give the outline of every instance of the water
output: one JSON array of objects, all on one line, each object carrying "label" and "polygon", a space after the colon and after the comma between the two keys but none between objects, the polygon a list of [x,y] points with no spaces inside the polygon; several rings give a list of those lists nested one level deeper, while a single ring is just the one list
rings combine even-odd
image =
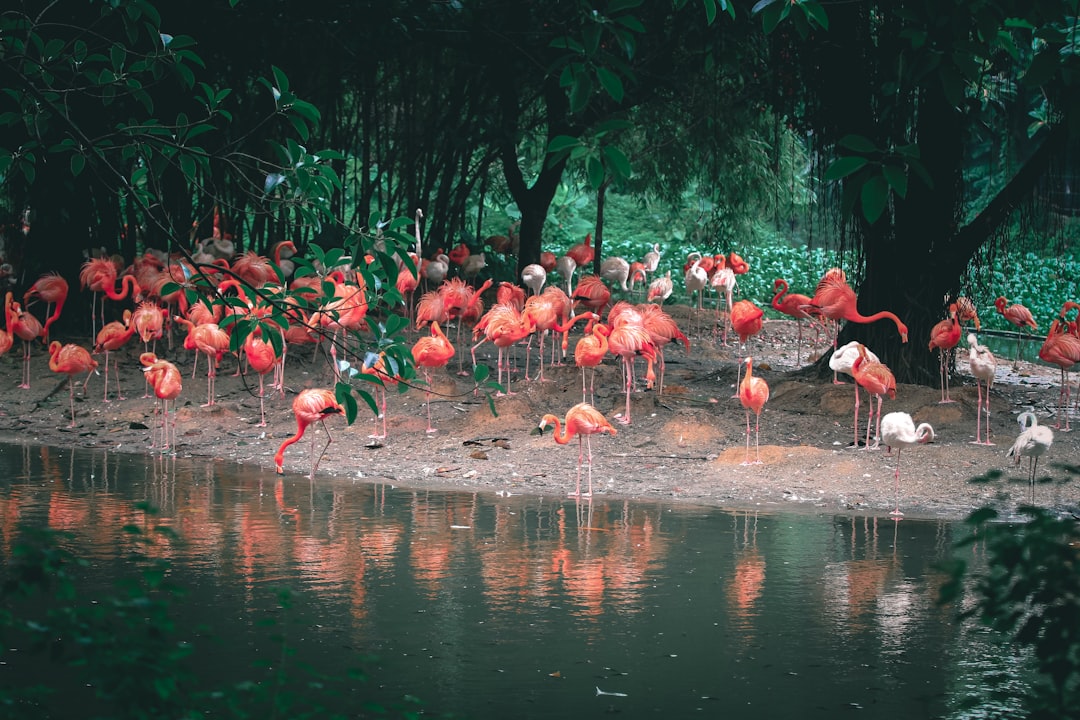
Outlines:
[{"label": "water", "polygon": [[[426,711],[478,718],[562,718],[617,713],[622,717],[834,718],[838,712],[865,709],[875,718],[980,717],[955,710],[959,699],[983,686],[994,673],[1017,677],[1016,661],[976,627],[961,627],[934,600],[943,577],[934,565],[950,555],[958,527],[951,523],[864,517],[779,515],[597,499],[593,502],[473,493],[416,491],[346,480],[280,478],[243,466],[0,444],[0,556],[7,565],[14,543],[29,525],[72,531],[71,546],[90,561],[89,587],[104,588],[123,570],[134,543],[119,528],[168,524],[184,538],[182,545],[156,544],[148,551],[174,563],[172,579],[191,593],[179,612],[184,627],[208,627],[192,635],[204,673],[224,683],[250,676],[253,661],[278,666],[284,660],[270,636],[282,631],[296,654],[289,664],[308,663],[333,675],[362,664],[369,682],[348,684],[337,702],[355,718],[368,699],[400,705],[409,694],[423,699]],[[281,586],[295,591],[295,607],[283,612],[274,598]],[[0,684],[20,671],[18,655],[0,667]],[[137,501],[161,508],[156,518],[137,508]]]}]

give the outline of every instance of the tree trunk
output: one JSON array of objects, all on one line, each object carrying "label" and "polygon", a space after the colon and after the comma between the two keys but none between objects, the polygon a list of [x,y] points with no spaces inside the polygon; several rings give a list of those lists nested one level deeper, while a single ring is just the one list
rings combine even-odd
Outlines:
[{"label": "tree trunk", "polygon": [[[518,161],[519,155],[515,141],[521,109],[515,86],[511,84],[503,88],[501,97],[503,140],[500,149],[502,165],[508,188],[521,213],[521,221],[519,233],[519,249],[515,277],[520,277],[525,265],[539,263],[542,244],[542,232],[549,208],[562,177],[566,163],[565,158],[555,163],[545,162],[533,185],[527,186]],[[561,134],[573,134],[573,130],[563,121],[557,119],[566,117],[569,103],[563,90],[558,86],[557,77],[546,81],[544,92],[544,101],[546,105],[546,115],[549,120],[547,135],[548,141]]]}]

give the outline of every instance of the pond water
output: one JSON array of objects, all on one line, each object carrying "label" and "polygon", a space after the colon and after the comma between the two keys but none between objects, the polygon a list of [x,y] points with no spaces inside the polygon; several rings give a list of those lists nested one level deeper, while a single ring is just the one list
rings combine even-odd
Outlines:
[{"label": "pond water", "polygon": [[[0,445],[0,558],[6,567],[20,538],[33,526],[71,531],[70,547],[89,561],[86,596],[93,597],[127,572],[134,542],[122,527],[168,525],[182,537],[181,543],[158,542],[143,551],[172,562],[171,579],[189,592],[177,611],[180,627],[202,628],[190,636],[200,670],[221,683],[251,678],[253,667],[310,666],[340,678],[351,667],[362,667],[368,681],[345,683],[334,702],[351,717],[368,717],[367,701],[398,708],[418,696],[426,713],[475,718],[565,718],[617,713],[621,717],[829,718],[860,708],[875,718],[980,717],[988,709],[959,711],[960,700],[995,677],[1016,677],[1015,660],[979,628],[959,626],[935,601],[943,576],[934,566],[951,555],[959,524],[851,516],[784,515],[649,503],[420,491],[348,480],[283,478],[242,466],[22,445]],[[19,680],[19,672],[42,672],[26,658],[9,652],[0,668],[0,685]],[[283,611],[275,593],[280,587],[293,590],[292,608]],[[271,636],[283,634],[292,654],[283,654]],[[155,516],[139,508],[142,501],[159,509]]]}]

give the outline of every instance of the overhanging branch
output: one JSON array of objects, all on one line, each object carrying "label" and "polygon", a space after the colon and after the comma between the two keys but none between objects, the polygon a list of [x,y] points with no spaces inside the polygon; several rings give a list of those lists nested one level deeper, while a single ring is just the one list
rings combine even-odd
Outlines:
[{"label": "overhanging branch", "polygon": [[1066,124],[1060,123],[1052,128],[1046,139],[1002,189],[972,221],[958,230],[954,247],[956,255],[962,258],[971,258],[982,245],[1028,196],[1048,170],[1051,160],[1059,153],[1065,150],[1068,136]]}]

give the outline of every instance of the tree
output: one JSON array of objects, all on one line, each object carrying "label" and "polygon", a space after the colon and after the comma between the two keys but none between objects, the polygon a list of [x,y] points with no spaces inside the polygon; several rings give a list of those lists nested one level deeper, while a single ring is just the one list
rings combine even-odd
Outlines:
[{"label": "tree", "polygon": [[191,36],[170,33],[156,7],[145,0],[120,0],[116,2],[54,3],[38,11],[31,2],[0,15],[0,76],[4,90],[0,97],[0,125],[5,131],[0,153],[0,188],[12,214],[26,208],[32,241],[21,247],[23,271],[31,280],[42,270],[58,270],[68,278],[77,278],[83,250],[100,247],[121,251],[129,263],[134,257],[137,238],[147,247],[189,251],[186,241],[194,219],[228,196],[221,188],[230,187],[251,208],[316,228],[331,218],[329,201],[341,184],[328,163],[342,156],[328,151],[311,153],[303,145],[321,119],[317,109],[291,92],[287,75],[275,67],[252,86],[262,99],[251,103],[264,113],[260,121],[277,140],[256,151],[235,124],[236,100],[232,90],[197,79],[204,63]]},{"label": "tree", "polygon": [[[776,101],[803,127],[813,131],[817,150],[833,159],[824,178],[839,181],[837,226],[846,244],[863,263],[859,297],[860,311],[892,310],[905,319],[912,340],[904,346],[891,324],[847,325],[840,342],[855,338],[873,347],[902,382],[932,383],[937,363],[924,344],[933,324],[942,317],[948,298],[961,293],[964,275],[979,253],[995,241],[1005,242],[1014,235],[1009,224],[1029,197],[1044,191],[1054,159],[1062,157],[1075,138],[1072,78],[1075,74],[1073,3],[989,1],[976,3],[871,2],[828,5],[828,15],[813,1],[791,3],[765,0],[754,6],[777,51],[791,59],[777,76]],[[964,186],[969,147],[979,133],[996,125],[985,122],[986,114],[1016,103],[1029,103],[1044,97],[1054,121],[1039,129],[1033,143],[1013,145],[1016,168],[978,208],[968,207],[974,194]],[[1010,97],[1001,89],[1018,86],[1021,91]],[[991,95],[995,103],[980,102]]]}]

